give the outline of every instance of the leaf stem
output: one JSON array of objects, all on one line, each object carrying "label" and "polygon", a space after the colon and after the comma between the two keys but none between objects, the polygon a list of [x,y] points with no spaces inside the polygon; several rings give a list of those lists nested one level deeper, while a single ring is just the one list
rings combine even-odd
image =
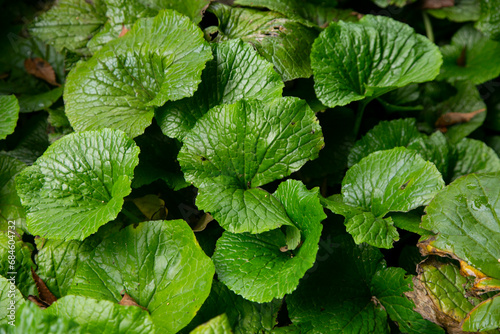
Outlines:
[{"label": "leaf stem", "polygon": [[136,223],[141,223],[142,221],[141,222],[140,218],[133,214],[131,212],[124,208],[122,208],[121,213],[123,213],[126,217],[130,219],[131,222]]},{"label": "leaf stem", "polygon": [[359,131],[364,112],[366,105],[373,99],[371,98],[366,98],[363,100],[359,101],[356,115],[354,127],[353,131],[354,135],[354,138],[357,138],[358,136]]},{"label": "leaf stem", "polygon": [[425,11],[422,11],[422,13],[426,34],[429,40],[434,43],[434,37],[432,25],[430,19],[428,15]]}]

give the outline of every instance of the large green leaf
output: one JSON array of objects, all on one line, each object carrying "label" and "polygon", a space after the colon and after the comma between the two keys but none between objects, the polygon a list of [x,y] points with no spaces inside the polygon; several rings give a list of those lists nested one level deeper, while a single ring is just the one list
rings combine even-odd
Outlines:
[{"label": "large green leaf", "polygon": [[269,302],[276,298],[280,298],[296,289],[300,279],[313,264],[315,260],[322,228],[321,221],[326,218],[319,200],[317,188],[309,191],[301,182],[293,180],[288,180],[280,185],[274,195],[284,206],[287,213],[296,228],[300,230],[303,242],[301,246],[292,251],[287,249],[285,236],[280,229],[260,234],[253,234],[245,233],[235,234],[226,231],[218,241],[213,258],[219,279],[233,291],[249,300],[259,302]]},{"label": "large green leaf", "polygon": [[19,115],[19,104],[17,98],[13,95],[0,95],[0,118],[3,122],[0,122],[0,140],[5,139],[8,135],[13,133],[16,126]]},{"label": "large green leaf", "polygon": [[9,221],[14,222],[16,229],[21,227],[21,219],[24,219],[25,215],[24,209],[21,205],[20,200],[17,194],[15,186],[15,176],[25,168],[25,164],[14,158],[12,158],[3,154],[0,154],[0,229],[5,231],[8,229]]},{"label": "large green leaf", "polygon": [[186,17],[171,10],[161,11],[155,18],[140,19],[126,35],[110,42],[96,53],[89,61],[78,63],[68,76],[64,94],[66,105],[66,113],[74,129],[79,131],[109,127],[123,130],[132,137],[141,134],[151,123],[155,107],[162,106],[165,102],[176,100],[193,95],[200,81],[201,73],[207,60],[211,58],[210,48],[204,40],[201,30]]},{"label": "large green leaf", "polygon": [[216,317],[215,317],[206,323],[199,326],[197,328],[190,332],[190,334],[229,334],[233,333],[228,318],[226,314],[222,314]]},{"label": "large green leaf", "polygon": [[139,305],[147,308],[157,329],[164,333],[175,333],[190,322],[209,294],[214,271],[214,267],[211,261],[200,248],[189,226],[182,219],[173,221],[162,221],[146,222],[136,226],[129,226],[105,239],[95,249],[87,261],[80,263],[69,293],[117,302],[121,300],[121,291],[127,292]]},{"label": "large green leaf", "polygon": [[287,176],[296,171],[308,160],[316,158],[323,143],[321,128],[314,114],[305,101],[290,97],[277,99],[266,103],[256,100],[250,101],[242,100],[234,104],[215,107],[209,111],[198,121],[193,129],[184,139],[184,144],[179,154],[178,159],[187,181],[200,188],[196,203],[199,208],[211,213],[218,222],[228,231],[236,233],[242,232],[259,233],[279,227],[284,224],[291,224],[280,202],[273,196],[259,187],[273,181]]},{"label": "large green leaf", "polygon": [[423,242],[420,246],[430,252],[439,252],[439,254],[446,254],[463,261],[482,273],[493,278],[500,279],[500,235],[500,172],[481,174],[471,174],[458,179],[441,191],[437,195],[427,207],[421,224],[423,228],[433,231],[436,235]]},{"label": "large green leaf", "polygon": [[59,0],[54,7],[36,19],[32,24],[30,30],[33,35],[41,39],[48,44],[52,45],[59,51],[68,50],[79,53],[88,53],[85,47],[90,38],[99,31],[106,21],[105,13],[106,7],[103,0]]},{"label": "large green leaf", "polygon": [[191,323],[182,330],[181,333],[188,333],[198,325],[202,324],[223,313],[227,314],[230,324],[236,334],[258,333],[271,331],[277,322],[276,318],[281,305],[281,300],[274,300],[269,303],[257,303],[249,301],[231,291],[222,283],[214,279],[209,296]]},{"label": "large green leaf", "polygon": [[352,234],[356,243],[366,242],[372,245],[383,248],[391,248],[393,241],[398,240],[399,236],[391,217],[383,218],[390,212],[407,212],[421,206],[428,204],[437,192],[444,186],[444,182],[439,172],[433,164],[422,159],[419,154],[411,150],[400,147],[389,150],[374,152],[349,169],[342,183],[342,198],[336,195],[324,200],[323,204],[335,213],[342,215],[346,218],[345,222],[348,232]]},{"label": "large green leaf", "polygon": [[123,205],[123,198],[131,192],[130,186],[134,168],[138,163],[139,150],[133,141],[125,136],[121,131],[105,129],[105,130],[70,134],[55,142],[47,150],[32,166],[25,169],[17,176],[17,190],[22,203],[26,209],[28,228],[32,234],[50,238],[67,240],[76,239],[82,240],[86,237],[96,232],[99,227],[116,218]]},{"label": "large green leaf", "polygon": [[157,109],[155,116],[164,134],[171,137],[182,138],[192,129],[198,119],[210,109],[220,104],[229,104],[234,103],[241,99],[250,99],[267,100],[281,97],[282,91],[284,85],[279,76],[273,69],[272,64],[261,58],[252,46],[238,39],[231,41],[212,44],[214,59],[208,62],[206,67],[202,74],[202,81],[194,96],[173,102],[168,102],[161,108]]},{"label": "large green leaf", "polygon": [[83,333],[92,333],[96,332],[104,334],[147,334],[154,333],[154,327],[150,316],[147,312],[136,306],[124,306],[104,300],[96,300],[91,298],[80,296],[65,296],[54,303],[44,312],[66,319],[71,319],[80,325]]},{"label": "large green leaf", "polygon": [[475,307],[468,315],[465,319],[462,326],[462,330],[469,332],[475,332],[491,330],[498,330],[500,327],[500,294],[499,294],[489,299],[488,299]]},{"label": "large green leaf", "polygon": [[415,119],[409,118],[407,119],[400,119],[392,121],[382,121],[370,130],[361,140],[357,141],[351,150],[348,157],[348,166],[350,167],[357,163],[363,158],[374,152],[384,150],[391,149],[397,147],[406,147],[411,143],[416,140],[425,136],[419,132],[416,126]]},{"label": "large green leaf", "polygon": [[10,327],[8,333],[15,334],[84,334],[81,327],[72,319],[59,317],[44,311],[35,304],[33,303],[25,303],[17,311],[15,322],[14,321],[15,327]]},{"label": "large green leaf", "polygon": [[36,268],[36,265],[33,263],[32,258],[33,246],[28,243],[24,243],[16,234],[13,230],[9,229],[9,230],[0,232],[0,275],[1,275],[9,279],[14,279],[17,287],[24,296],[37,295],[36,288],[32,276],[31,270]]},{"label": "large green leaf", "polygon": [[0,276],[0,326],[16,320],[16,310],[22,306],[25,302],[23,296],[20,292],[15,286],[15,284],[13,281],[2,276]]},{"label": "large green leaf", "polygon": [[500,40],[500,2],[497,0],[480,0],[480,16],[478,22],[476,23],[476,27],[487,35],[494,40]]},{"label": "large green leaf", "polygon": [[323,104],[332,107],[343,105],[368,97],[376,97],[396,88],[405,86],[411,83],[418,83],[432,80],[437,76],[442,62],[440,53],[436,46],[423,36],[416,34],[411,27],[387,17],[366,15],[357,23],[339,22],[331,25],[321,33],[319,38],[315,40],[311,53],[311,64],[314,73],[316,94]]},{"label": "large green leaf", "polygon": [[208,27],[205,32],[209,35],[217,34],[216,41],[239,38],[251,44],[259,54],[272,63],[285,82],[298,78],[309,78],[312,74],[309,56],[311,46],[317,35],[316,29],[307,27],[296,21],[276,12],[269,11],[265,12],[246,8],[230,7],[217,2],[210,6],[208,10],[216,15],[219,21],[217,27]]},{"label": "large green leaf", "polygon": [[469,138],[465,138],[457,144],[454,148],[452,160],[454,160],[453,170],[451,172],[451,180],[454,180],[462,176],[472,173],[483,173],[500,171],[500,159],[494,150],[481,141]]},{"label": "large green leaf", "polygon": [[427,10],[427,12],[437,18],[443,19],[447,19],[456,22],[477,21],[480,16],[480,4],[481,0],[455,0],[453,6],[438,8],[440,9],[433,9]]},{"label": "large green leaf", "polygon": [[496,77],[500,74],[500,64],[497,56],[500,52],[500,43],[491,40],[480,32],[475,29],[469,24],[456,32],[451,41],[451,44],[441,47],[441,51],[443,55],[443,65],[438,79],[445,79],[451,82],[459,80],[469,80],[476,84],[483,83]]}]

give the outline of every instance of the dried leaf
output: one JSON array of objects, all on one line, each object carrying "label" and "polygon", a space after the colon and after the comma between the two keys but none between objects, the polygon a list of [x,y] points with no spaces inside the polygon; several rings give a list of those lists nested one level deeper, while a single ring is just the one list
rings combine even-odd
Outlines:
[{"label": "dried leaf", "polygon": [[122,26],[122,29],[118,37],[121,37],[125,35],[129,30],[130,29],[128,29],[124,26]]},{"label": "dried leaf", "polygon": [[441,129],[442,132],[447,132],[445,131],[442,130],[450,126],[455,124],[469,122],[473,117],[482,112],[487,111],[483,108],[478,110],[467,113],[451,112],[441,115],[438,119],[435,124],[436,127]]},{"label": "dried leaf", "polygon": [[32,75],[43,80],[52,85],[57,86],[61,86],[57,82],[54,70],[48,62],[41,58],[29,58],[24,61],[24,66],[27,72]]},{"label": "dried leaf", "polygon": [[425,9],[438,9],[448,7],[452,7],[455,5],[455,1],[453,0],[424,0],[422,3],[422,8]]},{"label": "dried leaf", "polygon": [[36,274],[33,268],[31,268],[31,270],[32,276],[35,282],[39,295],[39,300],[49,306],[57,300],[57,299],[48,288],[41,278]]},{"label": "dried leaf", "polygon": [[35,296],[31,295],[29,295],[27,299],[35,304],[40,308],[42,309],[46,309],[49,305],[41,300],[41,299]]},{"label": "dried leaf", "polygon": [[147,310],[146,308],[136,303],[136,302],[130,295],[123,291],[122,292],[122,298],[120,302],[119,301],[119,305],[128,306],[134,306],[139,307],[145,310]]}]

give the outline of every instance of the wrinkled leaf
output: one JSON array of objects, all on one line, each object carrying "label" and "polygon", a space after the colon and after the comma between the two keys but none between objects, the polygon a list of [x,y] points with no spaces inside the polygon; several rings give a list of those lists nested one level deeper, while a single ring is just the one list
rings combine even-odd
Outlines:
[{"label": "wrinkled leaf", "polygon": [[243,100],[231,105],[225,105],[213,108],[198,121],[193,129],[184,139],[184,144],[179,154],[178,158],[187,181],[192,183],[200,189],[195,203],[201,209],[210,213],[227,230],[234,233],[245,232],[258,233],[291,224],[280,202],[273,196],[259,187],[273,181],[287,176],[298,169],[308,160],[316,158],[323,142],[321,129],[314,114],[304,101],[294,98],[282,98],[265,103],[256,100],[250,101]]},{"label": "wrinkled leaf", "polygon": [[477,28],[484,33],[494,40],[500,40],[500,2],[496,0],[480,0],[480,16],[478,21],[476,24],[476,28]]},{"label": "wrinkled leaf", "polygon": [[[0,325],[8,324],[6,322],[14,321],[19,318],[16,314],[16,310],[20,308],[25,302],[23,296],[19,290],[15,286],[15,284],[13,289],[10,288],[13,286],[12,280],[6,278],[0,275]],[[13,306],[11,302],[15,303]]]},{"label": "wrinkled leaf", "polygon": [[192,334],[229,334],[233,333],[226,314],[222,314],[212,319],[206,323],[199,326],[189,333]]},{"label": "wrinkled leaf", "polygon": [[15,176],[26,167],[23,163],[14,158],[12,158],[3,154],[0,154],[0,224],[1,230],[8,231],[9,221],[13,221],[15,229],[21,228],[21,219],[24,219],[25,213],[15,188]]},{"label": "wrinkled leaf", "polygon": [[451,179],[452,181],[462,176],[472,173],[483,173],[500,171],[500,159],[493,149],[487,146],[484,142],[469,138],[465,138],[454,147],[454,158],[455,163],[451,172]]},{"label": "wrinkled leaf", "polygon": [[19,104],[17,98],[13,95],[0,95],[0,119],[2,120],[0,123],[0,140],[5,139],[9,135],[13,133],[16,126],[19,115]]},{"label": "wrinkled leaf", "polygon": [[475,307],[464,320],[462,327],[463,330],[471,332],[474,331],[479,331],[494,330],[500,328],[500,294],[488,299]]},{"label": "wrinkled leaf", "polygon": [[430,14],[437,18],[442,19],[447,19],[451,21],[455,22],[478,21],[480,14],[480,0],[455,0],[453,6],[445,7],[437,9],[431,9],[427,11]]},{"label": "wrinkled leaf", "polygon": [[134,142],[128,138],[120,131],[106,129],[99,131],[92,131],[67,135],[50,146],[34,165],[23,170],[16,178],[18,194],[24,207],[26,208],[28,228],[32,234],[50,238],[67,240],[76,239],[82,240],[86,237],[96,232],[99,227],[114,219],[121,210],[123,198],[131,192],[130,186],[134,168],[137,164],[139,151]]}]

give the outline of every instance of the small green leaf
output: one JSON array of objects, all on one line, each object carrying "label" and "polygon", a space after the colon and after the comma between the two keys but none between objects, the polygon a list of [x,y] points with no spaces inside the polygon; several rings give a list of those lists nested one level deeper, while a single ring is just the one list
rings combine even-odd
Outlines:
[{"label": "small green leaf", "polygon": [[65,49],[82,54],[88,53],[85,47],[89,39],[100,30],[106,21],[105,13],[106,7],[103,0],[60,0],[51,9],[35,19],[30,28],[31,33],[42,40],[46,43],[54,46],[57,51],[61,52]]},{"label": "small green leaf", "polygon": [[274,196],[282,203],[291,221],[300,231],[304,241],[302,245],[292,252],[282,248],[286,245],[285,235],[279,229],[260,234],[253,234],[245,233],[235,234],[226,231],[218,241],[213,259],[219,279],[233,291],[249,300],[261,303],[271,301],[275,298],[280,298],[296,289],[300,279],[313,264],[315,260],[322,228],[321,221],[326,218],[319,200],[317,188],[309,191],[302,183],[294,180],[289,180],[280,184]]},{"label": "small green leaf", "polygon": [[481,0],[455,0],[453,6],[427,10],[427,12],[437,18],[442,19],[447,19],[451,21],[456,22],[477,21],[480,16],[480,6]]},{"label": "small green leaf", "polygon": [[43,93],[35,94],[23,94],[19,96],[19,104],[21,113],[25,112],[29,112],[42,110],[47,108],[54,104],[62,95],[63,91],[63,87],[58,87]]},{"label": "small green leaf", "polygon": [[197,328],[190,332],[190,334],[232,334],[233,332],[229,323],[227,315],[225,313],[212,319],[206,323],[197,327]]},{"label": "small green leaf", "polygon": [[245,299],[229,290],[224,284],[214,279],[210,293],[207,299],[189,325],[184,328],[180,333],[189,333],[193,328],[223,313],[227,314],[228,319],[231,326],[236,334],[258,333],[271,331],[277,322],[276,318],[281,305],[281,300],[274,300],[269,303],[255,303]]},{"label": "small green leaf", "polygon": [[189,226],[182,220],[156,221],[142,223],[136,227],[131,225],[103,240],[95,249],[88,260],[80,263],[69,294],[81,295],[99,299],[105,299],[116,303],[122,299],[121,292],[126,292],[140,305],[147,309],[156,328],[163,333],[175,333],[190,322],[209,294],[214,271],[214,267],[211,261],[200,248]]},{"label": "small green leaf", "polygon": [[15,285],[15,279],[13,281],[2,276],[0,276],[0,326],[9,323],[7,322],[15,321],[17,317],[16,312],[25,302],[23,296],[20,292]]},{"label": "small green leaf", "polygon": [[33,247],[30,243],[25,243],[15,234],[13,230],[9,229],[7,232],[0,232],[0,275],[10,279],[14,278],[16,286],[24,296],[34,295],[38,295],[32,276],[31,270],[36,268],[36,265],[33,263],[32,258]]},{"label": "small green leaf", "polygon": [[483,142],[478,140],[467,138],[465,138],[454,147],[454,154],[453,158],[455,162],[451,176],[451,180],[454,180],[462,176],[472,173],[483,173],[500,171],[500,159],[493,149],[488,146]]},{"label": "small green leaf", "polygon": [[407,147],[419,153],[425,161],[426,160],[432,162],[440,172],[442,175],[444,180],[448,180],[449,156],[451,155],[449,145],[445,135],[439,131],[435,131],[431,136],[425,137],[425,136],[414,139]]},{"label": "small green leaf", "polygon": [[140,19],[126,35],[110,42],[96,53],[89,61],[78,63],[68,76],[64,94],[66,105],[66,113],[74,129],[80,131],[109,127],[122,130],[132,137],[142,134],[151,123],[155,107],[162,106],[165,102],[177,100],[192,95],[200,82],[201,72],[211,55],[208,44],[204,41],[201,30],[186,17],[171,10],[164,10],[154,18]]},{"label": "small green leaf", "polygon": [[25,218],[25,213],[15,188],[15,176],[23,170],[26,166],[25,164],[14,158],[12,158],[3,154],[0,154],[0,224],[1,230],[8,231],[9,221],[14,222],[16,230],[23,227],[21,225],[21,220]]},{"label": "small green leaf", "polygon": [[486,300],[480,304],[475,307],[467,316],[464,321],[462,327],[463,330],[469,332],[480,332],[490,330],[496,330],[500,328],[500,294]]},{"label": "small green leaf", "polygon": [[480,15],[479,19],[476,24],[476,28],[478,29],[494,40],[500,40],[500,2],[495,0],[480,0]]},{"label": "small green leaf", "polygon": [[252,9],[226,6],[220,3],[213,3],[208,10],[216,15],[219,21],[217,27],[209,27],[206,31],[207,35],[214,30],[218,33],[216,39],[218,41],[239,38],[253,46],[261,56],[271,62],[284,81],[288,81],[298,78],[309,78],[312,74],[309,56],[312,43],[317,36],[316,30],[305,26],[296,21],[276,12],[269,11],[265,12]]},{"label": "small green leaf", "polygon": [[393,242],[399,240],[399,235],[391,217],[383,218],[375,217],[373,213],[369,212],[364,212],[357,215],[346,221],[346,229],[353,237],[356,244],[360,244],[366,242],[380,248],[392,248]]},{"label": "small green leaf", "polygon": [[319,38],[315,40],[311,54],[311,64],[314,73],[316,94],[323,103],[330,107],[340,106],[369,97],[377,97],[396,88],[405,86],[411,83],[418,83],[433,80],[437,75],[442,62],[440,53],[436,46],[426,38],[418,34],[409,26],[387,17],[366,15],[357,23],[350,23],[342,22],[332,24],[320,34]]},{"label": "small green leaf", "polygon": [[281,98],[266,103],[256,100],[250,101],[242,100],[234,104],[215,107],[206,113],[184,139],[178,158],[187,181],[200,188],[196,202],[199,208],[208,212],[226,229],[234,233],[246,232],[259,233],[279,227],[284,224],[291,225],[283,207],[273,196],[259,187],[273,181],[287,176],[296,171],[308,160],[316,158],[323,143],[321,128],[314,114],[304,101],[294,98]]},{"label": "small green leaf", "polygon": [[43,155],[30,167],[23,170],[16,178],[18,194],[24,207],[26,208],[28,228],[32,234],[50,238],[67,240],[76,239],[82,240],[97,231],[99,227],[116,218],[123,205],[123,198],[131,192],[130,186],[134,168],[138,163],[139,150],[131,139],[127,138],[123,132],[114,130],[104,130],[70,134],[53,143]]},{"label": "small green leaf", "polygon": [[390,149],[397,147],[406,147],[411,143],[416,140],[425,136],[417,130],[415,119],[411,118],[388,121],[383,121],[379,123],[369,131],[362,139],[357,141],[351,150],[348,157],[348,166],[350,167],[357,163],[363,158],[374,152]]},{"label": "small green leaf", "polygon": [[451,44],[441,47],[441,51],[443,55],[443,65],[438,79],[442,80],[445,79],[451,82],[459,80],[469,80],[476,84],[480,84],[497,77],[500,73],[500,64],[497,60],[497,54],[500,53],[500,43],[491,40],[480,32],[475,29],[469,24],[456,32],[451,41]]},{"label": "small green leaf", "polygon": [[479,271],[490,277],[500,279],[500,224],[500,196],[500,172],[483,174],[470,174],[456,180],[439,193],[426,208],[426,214],[422,220],[422,227],[434,232],[436,236],[425,241],[422,246],[429,250],[434,249],[458,259],[462,260]]},{"label": "small green leaf", "polygon": [[183,138],[192,128],[198,119],[210,109],[220,104],[229,104],[234,103],[241,99],[249,99],[268,100],[281,97],[282,91],[284,85],[279,76],[273,69],[272,64],[261,58],[252,46],[238,39],[231,41],[212,44],[214,59],[208,62],[206,67],[202,74],[202,82],[193,96],[174,102],[168,102],[162,107],[156,110],[155,116],[164,134],[170,137]]},{"label": "small green leaf", "polygon": [[403,7],[407,5],[416,1],[417,0],[371,0],[380,7],[386,8],[386,7],[390,6]]},{"label": "small green leaf", "polygon": [[122,334],[151,334],[154,330],[153,324],[149,314],[145,311],[138,307],[132,306],[124,306],[104,300],[96,300],[91,298],[80,296],[65,296],[54,303],[45,310],[46,314],[57,316],[64,319],[71,319],[80,325],[83,333]]},{"label": "small green leaf", "polygon": [[9,135],[13,133],[16,127],[19,114],[19,104],[17,98],[13,95],[0,95],[0,119],[2,120],[0,123],[0,140],[5,139]]}]

